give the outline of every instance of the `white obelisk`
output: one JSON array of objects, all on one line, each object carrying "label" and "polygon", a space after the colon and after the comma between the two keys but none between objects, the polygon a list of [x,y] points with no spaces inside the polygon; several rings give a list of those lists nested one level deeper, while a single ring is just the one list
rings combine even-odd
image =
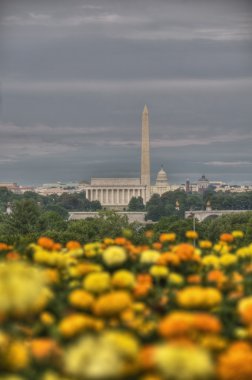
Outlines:
[{"label": "white obelisk", "polygon": [[146,187],[146,192],[147,198],[149,198],[150,182],[150,154],[149,133],[149,114],[147,106],[145,105],[143,110],[142,117],[142,132],[141,153],[141,185],[147,186]]}]

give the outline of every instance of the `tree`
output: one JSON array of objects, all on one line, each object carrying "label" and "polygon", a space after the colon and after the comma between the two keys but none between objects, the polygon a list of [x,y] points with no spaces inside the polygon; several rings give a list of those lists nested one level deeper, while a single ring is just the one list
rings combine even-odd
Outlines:
[{"label": "tree", "polygon": [[164,215],[164,210],[162,201],[160,195],[157,194],[153,194],[153,195],[147,203],[146,206],[147,213],[146,216],[146,220],[149,220],[156,221],[160,219],[160,217]]},{"label": "tree", "polygon": [[145,208],[143,201],[143,199],[140,195],[139,197],[132,197],[128,205],[128,211],[143,211]]}]

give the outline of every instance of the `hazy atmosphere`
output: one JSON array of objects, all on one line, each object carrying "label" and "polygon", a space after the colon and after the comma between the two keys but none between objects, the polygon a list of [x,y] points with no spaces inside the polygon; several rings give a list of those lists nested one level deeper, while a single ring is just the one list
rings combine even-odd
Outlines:
[{"label": "hazy atmosphere", "polygon": [[211,180],[221,179],[231,183],[252,183],[252,102],[252,7],[250,1],[130,0],[71,0],[51,1],[1,0],[0,5],[0,68],[1,90],[0,131],[0,181],[15,181],[22,184],[35,184],[52,181],[88,180],[92,176],[116,177],[139,176],[140,166],[140,151],[141,115],[144,104],[148,104],[150,115],[151,157],[153,181],[162,163],[171,183],[184,182],[187,177],[193,180],[204,174]]}]

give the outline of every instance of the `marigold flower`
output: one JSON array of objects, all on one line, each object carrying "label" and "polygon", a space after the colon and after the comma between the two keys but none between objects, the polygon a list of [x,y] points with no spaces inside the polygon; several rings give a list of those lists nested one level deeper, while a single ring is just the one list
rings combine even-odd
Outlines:
[{"label": "marigold flower", "polygon": [[162,253],[156,263],[156,264],[161,265],[163,265],[170,264],[174,266],[178,266],[180,263],[180,259],[177,254],[176,254],[172,252],[164,252],[166,253]]},{"label": "marigold flower", "polygon": [[203,380],[212,379],[214,372],[214,366],[211,358],[207,351],[199,347],[195,346],[186,346],[184,347],[180,345],[179,346],[173,345],[162,345],[157,347],[154,353],[154,360],[157,367],[165,379],[182,380]]},{"label": "marigold flower", "polygon": [[252,378],[252,369],[251,365],[252,359],[252,353],[251,346],[244,342],[240,344],[234,344],[225,352],[221,355],[218,360],[217,371],[218,379],[223,380],[232,380],[235,378],[241,380],[247,380]]},{"label": "marigold flower", "polygon": [[40,320],[43,324],[47,326],[51,326],[55,322],[55,318],[51,313],[44,311],[46,312],[42,312],[40,316]]},{"label": "marigold flower", "polygon": [[244,232],[240,230],[236,230],[232,231],[232,236],[236,239],[242,239],[244,236]]},{"label": "marigold flower", "polygon": [[224,265],[224,267],[233,265],[237,263],[237,258],[234,254],[230,254],[228,253],[223,255],[219,258],[219,262],[223,267]]},{"label": "marigold flower", "polygon": [[203,240],[199,241],[199,247],[202,249],[210,249],[212,246],[212,242],[208,240]]},{"label": "marigold flower", "polygon": [[160,253],[158,251],[154,250],[146,250],[142,252],[140,258],[140,262],[143,264],[153,264],[157,262],[160,257]]},{"label": "marigold flower", "polygon": [[14,340],[9,342],[5,348],[5,350],[0,352],[0,368],[5,371],[12,372],[18,372],[27,368],[29,364],[30,360],[30,357],[28,348],[26,342],[19,340]]},{"label": "marigold flower", "polygon": [[94,329],[94,320],[90,316],[78,313],[76,313],[68,316],[62,319],[58,327],[60,334],[66,338],[69,338],[77,335],[81,332],[85,331],[86,330]]},{"label": "marigold flower", "polygon": [[146,238],[152,238],[154,234],[154,231],[152,230],[147,230],[147,232],[146,230],[144,234]]},{"label": "marigold flower", "polygon": [[168,276],[169,272],[168,268],[164,266],[158,265],[154,265],[150,268],[149,272],[153,277],[160,278],[166,278]]},{"label": "marigold flower", "polygon": [[219,268],[220,264],[219,259],[220,258],[212,254],[208,255],[204,257],[203,257],[201,261],[204,266],[207,266],[215,268]]},{"label": "marigold flower", "polygon": [[248,296],[250,297],[246,297],[239,301],[237,308],[239,314],[242,320],[245,324],[252,325],[252,296]]},{"label": "marigold flower", "polygon": [[174,242],[176,239],[176,234],[174,233],[162,233],[159,238],[159,239],[161,243],[170,242]]},{"label": "marigold flower", "polygon": [[37,242],[38,245],[43,248],[47,250],[52,250],[54,245],[54,241],[51,239],[47,237],[40,237]]},{"label": "marigold flower", "polygon": [[189,230],[188,232],[187,230],[185,234],[186,238],[191,239],[197,239],[199,236],[197,232],[193,230]]},{"label": "marigold flower", "polygon": [[109,246],[103,253],[103,260],[107,266],[118,266],[125,262],[127,260],[127,256],[126,252],[123,247],[117,246]]},{"label": "marigold flower", "polygon": [[95,300],[93,295],[86,291],[81,289],[76,289],[71,292],[68,297],[69,303],[73,306],[79,309],[88,310],[93,306]]},{"label": "marigold flower", "polygon": [[224,233],[220,235],[220,241],[227,243],[230,243],[234,241],[234,236],[232,234],[228,233]]},{"label": "marigold flower", "polygon": [[182,285],[184,282],[184,277],[181,275],[174,272],[170,272],[172,273],[169,273],[168,279],[171,284],[176,285]]},{"label": "marigold flower", "polygon": [[115,291],[110,293],[103,295],[99,297],[94,305],[93,309],[95,314],[99,316],[107,317],[115,315],[120,313],[124,310],[128,308],[132,305],[132,300],[128,292],[122,291]]},{"label": "marigold flower", "polygon": [[153,249],[157,250],[161,250],[162,246],[161,242],[154,242],[152,245]]},{"label": "marigold flower", "polygon": [[38,339],[33,339],[30,343],[31,355],[32,353],[33,358],[34,358],[39,361],[54,357],[59,355],[60,350],[58,344],[53,340],[49,338],[36,338]]},{"label": "marigold flower", "polygon": [[50,291],[45,287],[46,283],[45,278],[42,271],[35,267],[19,262],[8,262],[0,265],[0,313],[9,314],[16,317],[31,313],[34,313],[42,309],[49,300],[47,291]]},{"label": "marigold flower", "polygon": [[193,260],[195,257],[195,249],[192,244],[182,243],[173,248],[173,252],[177,254],[181,261]]},{"label": "marigold flower", "polygon": [[105,272],[93,272],[95,273],[91,273],[86,276],[83,282],[84,289],[92,293],[98,293],[96,294],[102,293],[110,289],[111,283],[111,279],[109,273]]},{"label": "marigold flower", "polygon": [[66,248],[69,250],[73,250],[81,248],[81,244],[77,241],[75,241],[71,240],[73,241],[68,241],[66,245]]},{"label": "marigold flower", "polygon": [[222,300],[222,296],[219,290],[212,288],[205,288],[198,286],[191,286],[178,291],[176,299],[179,306],[187,308],[211,308],[220,304]]},{"label": "marigold flower", "polygon": [[132,289],[135,285],[135,281],[136,283],[135,277],[130,271],[126,270],[117,270],[113,275],[112,280],[112,284],[114,287],[121,288],[127,288]]}]

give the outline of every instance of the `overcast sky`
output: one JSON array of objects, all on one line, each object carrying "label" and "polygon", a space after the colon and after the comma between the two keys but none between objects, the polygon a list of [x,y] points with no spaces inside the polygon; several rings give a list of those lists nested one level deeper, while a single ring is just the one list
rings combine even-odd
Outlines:
[{"label": "overcast sky", "polygon": [[153,181],[159,168],[162,163],[171,183],[183,183],[188,176],[192,181],[205,173],[210,180],[222,179],[228,182],[252,183],[252,6],[244,0],[84,0],[0,0],[0,72],[1,84],[0,137],[0,181],[15,181],[21,184],[36,184],[53,181],[88,180],[92,176],[116,177],[139,176],[141,115],[144,104],[148,105],[150,114],[151,160]]}]

